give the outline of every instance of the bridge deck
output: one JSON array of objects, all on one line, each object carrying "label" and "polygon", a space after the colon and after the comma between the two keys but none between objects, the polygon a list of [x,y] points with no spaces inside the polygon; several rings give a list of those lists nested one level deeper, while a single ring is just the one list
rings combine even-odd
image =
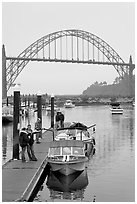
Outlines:
[{"label": "bridge deck", "polygon": [[[51,140],[52,142],[52,132],[47,132],[43,133],[43,136],[40,144],[34,144],[35,154],[38,159],[38,161],[29,161],[23,164],[21,160],[12,160],[3,165],[2,172],[2,201],[5,202],[11,202],[19,199],[22,197],[23,199],[27,199],[43,171],[44,168],[46,164],[46,160],[45,160],[48,150],[49,145],[48,145]],[[27,153],[26,155],[26,159],[28,160]]]}]

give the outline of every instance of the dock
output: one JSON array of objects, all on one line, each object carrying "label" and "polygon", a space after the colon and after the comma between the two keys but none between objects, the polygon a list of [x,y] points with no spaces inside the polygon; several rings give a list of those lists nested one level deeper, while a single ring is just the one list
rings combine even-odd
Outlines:
[{"label": "dock", "polygon": [[26,152],[26,159],[28,162],[23,163],[22,160],[11,160],[4,164],[2,168],[2,202],[12,202],[19,201],[21,202],[26,201],[30,201],[32,196],[34,193],[36,186],[40,180],[40,176],[41,178],[43,171],[46,175],[46,170],[45,168],[47,164],[46,160],[49,144],[53,139],[53,133],[50,131],[45,131],[42,136],[41,143],[39,144],[34,143],[34,147],[36,158],[37,156],[38,161],[29,161],[28,157]]}]

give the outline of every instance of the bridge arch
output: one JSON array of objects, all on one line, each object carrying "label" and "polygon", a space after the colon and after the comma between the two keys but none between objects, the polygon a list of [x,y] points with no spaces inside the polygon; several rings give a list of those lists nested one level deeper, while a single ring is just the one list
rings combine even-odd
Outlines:
[{"label": "bridge arch", "polygon": [[[109,62],[114,63],[113,65],[120,77],[123,77],[126,72],[127,69],[125,65],[121,65],[125,63],[122,59],[114,49],[107,43],[103,40],[97,36],[89,32],[81,30],[72,29],[70,30],[63,30],[48,34],[48,35],[44,36],[33,43],[28,47],[16,58],[8,58],[7,56],[7,60],[10,59],[10,62],[6,69],[7,89],[8,91],[11,86],[17,77],[24,68],[28,63],[30,61],[37,59],[37,61],[57,61],[66,62],[85,63],[95,63],[94,54],[95,56],[95,48],[98,52],[98,59],[99,57],[99,53],[102,53],[103,57]],[[65,59],[64,61],[61,59],[62,57],[62,48],[61,46],[62,40],[66,35],[66,45],[67,43],[67,38],[70,37],[71,39],[71,55],[70,59]],[[60,59],[56,59],[56,43],[58,39],[60,39]],[[51,45],[54,41],[54,49],[55,53],[54,58],[51,59],[50,53],[51,51]],[[86,60],[84,57],[84,44],[85,40],[87,43],[87,47],[86,52],[87,50],[88,56]],[[80,51],[79,45],[83,46],[83,60],[79,59]],[[49,56],[45,59],[45,50],[44,50],[48,45]],[[39,53],[42,52],[42,58],[38,60],[38,53]],[[75,56],[74,55],[74,37],[75,39]],[[92,48],[92,56],[91,58],[90,51]],[[79,43],[79,39],[82,39],[81,44]],[[74,57],[76,58],[75,60]]]}]

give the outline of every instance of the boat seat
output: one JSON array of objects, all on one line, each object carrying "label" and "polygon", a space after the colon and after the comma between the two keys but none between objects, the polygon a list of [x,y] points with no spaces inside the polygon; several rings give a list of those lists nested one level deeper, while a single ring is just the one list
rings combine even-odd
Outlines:
[{"label": "boat seat", "polygon": [[65,162],[66,160],[66,155],[63,155],[63,157],[62,161]]}]

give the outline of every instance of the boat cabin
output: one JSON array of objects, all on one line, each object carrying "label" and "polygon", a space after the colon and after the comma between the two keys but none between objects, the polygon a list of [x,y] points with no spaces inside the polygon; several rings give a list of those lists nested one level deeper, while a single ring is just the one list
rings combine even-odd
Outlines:
[{"label": "boat cabin", "polygon": [[109,104],[111,105],[113,109],[120,109],[120,103],[118,102],[114,102]]},{"label": "boat cabin", "polygon": [[65,140],[61,141],[54,141],[50,143],[50,146],[48,154],[48,158],[58,159],[59,160],[64,160],[62,159],[67,157],[65,156],[67,156],[72,159],[76,159],[78,157],[85,157],[84,147],[84,143],[82,141],[78,141],[72,140],[74,141],[68,140]]}]

